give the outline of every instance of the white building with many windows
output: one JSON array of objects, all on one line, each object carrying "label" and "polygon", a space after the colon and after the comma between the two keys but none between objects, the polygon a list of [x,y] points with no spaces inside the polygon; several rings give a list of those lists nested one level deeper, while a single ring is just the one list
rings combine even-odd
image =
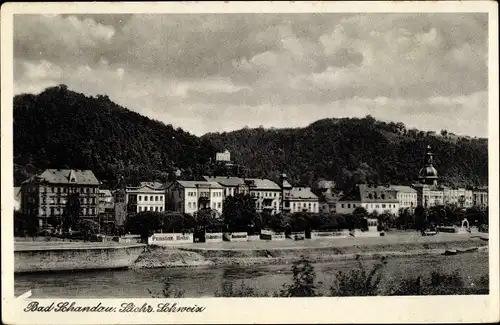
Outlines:
[{"label": "white building with many windows", "polygon": [[247,186],[248,186],[250,195],[255,199],[256,209],[257,212],[262,212],[266,211],[272,214],[280,213],[281,209],[280,205],[281,203],[281,194],[282,190],[280,186],[274,182],[270,180],[266,179],[252,178],[248,178],[244,180]]},{"label": "white building with many windows", "polygon": [[469,190],[464,188],[460,188],[444,187],[443,190],[443,201],[444,205],[455,205],[462,208],[468,208],[473,206],[473,194],[472,190]]},{"label": "white building with many windows", "polygon": [[369,214],[374,212],[381,214],[386,212],[395,215],[399,214],[400,203],[389,187],[364,184],[359,184],[350,192],[337,201],[336,213],[347,214],[353,213],[357,207],[363,207]]},{"label": "white building with many windows", "polygon": [[216,211],[221,215],[223,210],[224,191],[224,187],[217,182],[197,181],[175,181],[166,188],[167,204],[167,209],[174,211],[191,214],[203,209],[211,209]]},{"label": "white building with many windows", "polygon": [[401,209],[408,209],[412,211],[416,208],[418,200],[417,197],[417,191],[413,188],[409,186],[399,185],[389,185],[389,190],[391,191],[398,201]]},{"label": "white building with many windows", "polygon": [[248,187],[243,179],[238,177],[226,176],[203,176],[204,180],[208,182],[216,182],[220,184],[224,189],[224,198],[238,194],[248,194]]},{"label": "white building with many windows", "polygon": [[137,187],[126,187],[126,196],[125,200],[129,208],[128,211],[134,211],[138,213],[141,212],[146,211],[163,212],[165,209],[165,195],[164,190],[160,187],[154,187],[151,185],[145,185]]},{"label": "white building with many windows", "polygon": [[313,193],[309,187],[293,187],[289,192],[289,196],[288,198],[290,210],[291,213],[298,212],[302,212],[319,213],[319,201],[318,197]]}]

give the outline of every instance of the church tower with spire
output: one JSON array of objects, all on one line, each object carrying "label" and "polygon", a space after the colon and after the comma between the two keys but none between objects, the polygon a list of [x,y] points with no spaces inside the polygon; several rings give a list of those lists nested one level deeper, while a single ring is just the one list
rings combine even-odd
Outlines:
[{"label": "church tower with spire", "polygon": [[418,176],[419,182],[412,185],[417,192],[417,205],[427,208],[434,206],[443,205],[444,199],[443,193],[443,189],[438,186],[438,173],[434,165],[434,155],[431,150],[431,146],[427,146],[424,159],[424,165],[420,170]]},{"label": "church tower with spire", "polygon": [[437,186],[438,177],[438,173],[434,166],[433,165],[433,153],[432,153],[430,145],[428,145],[426,151],[424,160],[424,164],[423,168],[420,169],[419,176],[418,176],[420,183],[424,184]]}]

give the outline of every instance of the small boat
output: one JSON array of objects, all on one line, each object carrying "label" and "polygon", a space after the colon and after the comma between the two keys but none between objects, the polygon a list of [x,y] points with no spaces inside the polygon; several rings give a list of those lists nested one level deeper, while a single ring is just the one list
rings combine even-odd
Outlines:
[{"label": "small boat", "polygon": [[462,250],[457,250],[457,253],[467,253],[474,252],[478,251],[478,248],[476,247],[474,248],[473,248]]},{"label": "small boat", "polygon": [[423,231],[422,234],[422,236],[433,236],[437,234],[439,232],[435,231]]},{"label": "small boat", "polygon": [[453,250],[447,250],[442,254],[446,256],[455,255],[457,254],[457,250],[455,249],[451,249]]}]

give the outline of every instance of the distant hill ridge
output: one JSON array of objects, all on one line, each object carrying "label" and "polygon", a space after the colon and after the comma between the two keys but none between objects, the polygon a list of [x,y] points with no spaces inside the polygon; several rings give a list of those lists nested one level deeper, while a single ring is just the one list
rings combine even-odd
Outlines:
[{"label": "distant hill ridge", "polygon": [[436,154],[435,164],[444,183],[465,186],[488,185],[488,140],[462,137],[443,132],[443,136],[414,129],[407,129],[403,123],[387,123],[378,121],[369,116],[362,118],[322,119],[302,128],[271,129],[257,128],[252,129],[246,128],[232,132],[212,133],[197,137],[180,129],[148,118],[115,104],[106,96],[91,97],[68,90],[66,86],[50,87],[38,95],[25,94],[14,97],[14,159],[16,184],[38,171],[47,168],[70,168],[92,169],[100,180],[115,179],[119,173],[132,182],[160,180],[164,181],[171,177],[176,168],[183,169],[183,178],[194,179],[209,174],[213,167],[210,162],[217,150],[228,149],[236,162],[247,167],[248,176],[278,179],[280,173],[285,172],[292,183],[310,185],[318,178],[333,180],[341,187],[350,187],[353,183],[366,182],[408,184],[415,180],[422,163],[425,147],[430,144]]}]

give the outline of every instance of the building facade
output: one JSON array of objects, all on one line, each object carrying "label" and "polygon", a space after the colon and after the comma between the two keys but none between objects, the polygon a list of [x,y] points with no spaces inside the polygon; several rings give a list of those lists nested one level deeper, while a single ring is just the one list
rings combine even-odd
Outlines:
[{"label": "building facade", "polygon": [[290,213],[299,212],[319,213],[319,201],[318,197],[313,193],[309,187],[293,187],[289,192],[288,200],[290,208]]},{"label": "building facade", "polygon": [[337,203],[336,212],[343,214],[352,214],[357,207],[362,207],[369,213],[379,213],[377,214],[388,213],[394,215],[398,215],[400,207],[399,202],[391,189],[385,186],[380,186],[365,184],[360,184],[355,187],[355,189],[339,199]]},{"label": "building facade", "polygon": [[480,208],[484,208],[488,206],[488,188],[486,187],[479,187],[481,188],[476,188],[472,190],[472,194],[473,206]]},{"label": "building facade", "polygon": [[163,212],[165,209],[165,191],[159,186],[155,187],[148,184],[137,187],[126,187],[126,195],[125,199],[128,207],[128,212],[134,212],[138,213],[146,211]]},{"label": "building facade", "polygon": [[250,195],[255,199],[256,209],[257,212],[268,212],[271,214],[276,214],[281,212],[281,204],[282,188],[272,181],[267,179],[251,178],[245,179],[245,184],[248,186]]},{"label": "building facade", "polygon": [[174,211],[191,214],[203,209],[211,209],[216,211],[221,215],[223,211],[224,187],[217,182],[197,181],[175,181],[167,187],[166,191],[167,203],[167,209]]},{"label": "building facade", "polygon": [[443,190],[443,201],[444,205],[455,205],[461,208],[469,208],[473,206],[473,194],[472,190],[469,190],[464,188],[460,188],[444,187]]},{"label": "building facade", "polygon": [[229,151],[227,150],[223,151],[225,152],[220,152],[216,153],[216,161],[221,162],[230,162],[231,160],[231,156]]},{"label": "building facade", "polygon": [[99,222],[98,214],[99,204],[99,182],[91,170],[64,169],[47,169],[42,173],[32,177],[22,183],[21,190],[21,205],[23,213],[37,218],[41,228],[47,227],[49,217],[54,217],[61,221],[68,201],[72,199],[77,199],[80,204],[80,217]]},{"label": "building facade", "polygon": [[245,182],[242,178],[237,177],[225,176],[203,176],[204,180],[208,182],[216,182],[220,184],[224,189],[224,198],[238,194],[242,194],[244,195],[249,194],[249,189]]},{"label": "building facade", "polygon": [[418,203],[418,198],[417,191],[413,188],[409,186],[397,185],[389,185],[389,190],[391,191],[398,201],[401,209],[407,209],[411,212],[415,209]]}]

